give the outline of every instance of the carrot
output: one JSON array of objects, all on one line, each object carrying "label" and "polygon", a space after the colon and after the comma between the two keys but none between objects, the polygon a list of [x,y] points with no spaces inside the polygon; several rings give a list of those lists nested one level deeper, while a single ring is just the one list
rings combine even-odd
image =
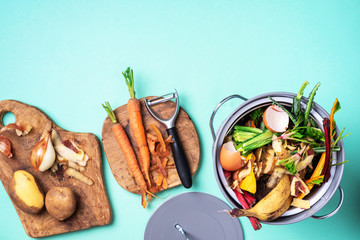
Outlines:
[{"label": "carrot", "polygon": [[125,72],[122,73],[125,79],[130,94],[130,98],[127,105],[128,116],[130,124],[134,137],[139,149],[140,157],[140,165],[145,175],[149,188],[151,184],[151,181],[149,173],[150,165],[150,155],[149,150],[146,139],[146,136],[142,120],[140,104],[139,100],[135,98],[133,70],[128,67]]},{"label": "carrot", "polygon": [[119,145],[122,151],[125,156],[127,164],[137,183],[140,187],[140,191],[142,198],[142,204],[145,209],[148,202],[146,200],[147,186],[142,173],[140,169],[137,161],[136,156],[124,129],[121,124],[117,122],[116,117],[109,103],[105,102],[104,108],[108,114],[113,124],[112,128],[113,134]]}]

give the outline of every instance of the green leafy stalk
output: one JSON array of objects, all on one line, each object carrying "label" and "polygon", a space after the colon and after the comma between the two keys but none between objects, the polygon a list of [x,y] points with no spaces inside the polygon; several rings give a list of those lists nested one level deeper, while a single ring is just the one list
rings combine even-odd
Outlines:
[{"label": "green leafy stalk", "polygon": [[294,131],[297,133],[301,134],[304,137],[308,137],[315,140],[323,142],[324,140],[325,142],[325,138],[323,133],[320,129],[312,127],[302,126],[303,127],[299,127],[293,130]]},{"label": "green leafy stalk", "polygon": [[242,126],[236,125],[234,128],[233,135],[232,133],[233,139],[237,144],[238,144],[247,140],[251,138],[256,136],[258,134],[262,133],[262,130],[257,128]]},{"label": "green leafy stalk", "polygon": [[243,142],[236,146],[236,149],[241,152],[248,152],[252,150],[263,146],[267,144],[271,143],[273,133],[270,131],[266,131],[264,132],[259,134]]},{"label": "green leafy stalk", "polygon": [[312,108],[313,104],[313,102],[316,92],[318,89],[320,85],[320,81],[319,83],[317,83],[315,87],[313,89],[309,95],[309,97],[305,112],[304,121],[304,125],[306,126],[308,122],[310,112]]},{"label": "green leafy stalk", "polygon": [[304,93],[304,90],[309,83],[308,81],[305,81],[302,85],[297,95],[298,96],[294,96],[293,101],[292,109],[292,113],[297,117],[299,117],[300,114],[301,116],[301,99]]},{"label": "green leafy stalk", "polygon": [[111,120],[114,124],[117,123],[116,117],[109,103],[110,102],[105,102],[105,106],[103,103],[102,105],[105,110],[108,114]]},{"label": "green leafy stalk", "polygon": [[[317,148],[313,148],[313,149],[315,153],[315,154],[320,153],[322,153],[326,151],[326,147],[315,147]],[[333,151],[339,151],[342,149],[338,146],[333,146]]]},{"label": "green leafy stalk", "polygon": [[279,107],[286,113],[287,113],[287,114],[294,124],[296,124],[297,121],[293,114],[292,114],[282,105],[269,96],[268,97],[272,102],[275,105]]},{"label": "green leafy stalk", "polygon": [[351,133],[347,134],[344,136],[342,136],[343,132],[344,132],[345,128],[343,128],[340,133],[338,137],[336,139],[332,144],[330,153],[334,151],[334,147],[335,148],[338,141],[350,135],[351,135]]},{"label": "green leafy stalk", "polygon": [[350,161],[348,160],[345,161],[333,164],[329,165],[332,166],[341,165],[346,163]]},{"label": "green leafy stalk", "polygon": [[233,137],[233,139],[237,144],[245,141],[257,135],[258,134],[250,132],[242,131],[234,131],[232,135]]},{"label": "green leafy stalk", "polygon": [[262,133],[262,130],[258,128],[250,127],[243,126],[237,125],[235,125],[234,128],[237,131],[249,132],[257,134]]},{"label": "green leafy stalk", "polygon": [[122,72],[123,75],[125,79],[126,83],[127,84],[130,95],[131,98],[135,98],[134,81],[133,70],[129,67],[124,71],[126,72]]}]

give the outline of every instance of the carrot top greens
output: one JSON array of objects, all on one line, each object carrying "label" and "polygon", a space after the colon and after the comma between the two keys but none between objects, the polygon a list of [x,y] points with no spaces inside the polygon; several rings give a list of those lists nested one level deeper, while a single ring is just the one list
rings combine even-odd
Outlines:
[{"label": "carrot top greens", "polygon": [[134,81],[133,70],[129,67],[124,71],[126,72],[122,72],[123,75],[125,79],[126,83],[127,84],[130,95],[131,98],[135,98]]},{"label": "carrot top greens", "polygon": [[105,102],[105,106],[103,103],[102,105],[105,110],[108,114],[111,120],[114,124],[117,123],[116,117],[109,103],[110,102]]}]

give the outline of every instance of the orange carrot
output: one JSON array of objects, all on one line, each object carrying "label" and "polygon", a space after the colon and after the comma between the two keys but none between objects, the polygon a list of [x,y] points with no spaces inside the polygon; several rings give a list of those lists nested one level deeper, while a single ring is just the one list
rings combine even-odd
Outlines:
[{"label": "orange carrot", "polygon": [[132,132],[139,149],[140,157],[140,165],[145,175],[149,188],[151,185],[151,181],[149,173],[150,165],[150,154],[146,139],[146,136],[142,120],[140,104],[139,100],[135,98],[133,70],[128,67],[125,72],[122,73],[125,79],[131,97],[128,101],[127,108],[129,121]]},{"label": "orange carrot", "polygon": [[147,204],[146,198],[147,186],[137,161],[136,156],[131,145],[128,137],[121,124],[117,122],[116,117],[109,103],[105,101],[105,105],[103,104],[104,109],[106,110],[110,118],[113,123],[112,130],[115,138],[120,146],[122,151],[125,156],[127,164],[137,183],[140,187],[140,191],[142,198],[142,204],[145,209]]}]

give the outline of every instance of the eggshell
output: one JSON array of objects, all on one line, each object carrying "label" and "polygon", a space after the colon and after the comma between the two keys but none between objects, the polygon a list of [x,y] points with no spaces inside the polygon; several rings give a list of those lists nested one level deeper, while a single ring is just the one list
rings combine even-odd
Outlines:
[{"label": "eggshell", "polygon": [[266,128],[273,132],[284,132],[287,130],[289,123],[289,117],[286,112],[285,112],[279,107],[275,105],[270,105],[265,111],[263,115],[263,121],[264,123]]},{"label": "eggshell", "polygon": [[221,149],[220,154],[220,163],[223,168],[224,169],[228,171],[235,171],[239,169],[246,163],[246,159],[245,158],[241,156],[240,152],[239,152],[235,149],[234,144],[231,140],[230,142],[224,143]]}]

